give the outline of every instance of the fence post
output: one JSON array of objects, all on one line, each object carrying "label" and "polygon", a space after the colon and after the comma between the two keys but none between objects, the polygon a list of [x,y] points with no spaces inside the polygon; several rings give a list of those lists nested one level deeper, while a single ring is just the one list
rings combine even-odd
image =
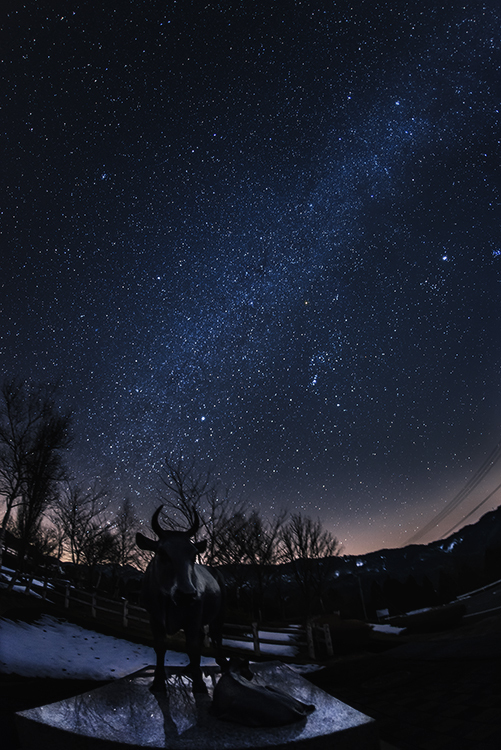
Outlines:
[{"label": "fence post", "polygon": [[323,627],[324,637],[326,646],[327,654],[328,656],[332,657],[334,652],[333,651],[330,628],[326,622]]},{"label": "fence post", "polygon": [[44,581],[44,583],[42,593],[42,599],[45,600],[46,600],[48,587],[48,576],[45,576]]},{"label": "fence post", "polygon": [[260,645],[259,638],[258,623],[253,621],[252,626],[253,641],[254,647],[254,651],[255,655],[259,656],[260,654]]},{"label": "fence post", "polygon": [[315,649],[314,645],[313,632],[311,620],[308,620],[306,624],[306,635],[308,651],[308,655],[310,659],[315,659]]},{"label": "fence post", "polygon": [[66,583],[65,590],[64,608],[68,609],[70,605],[70,584]]},{"label": "fence post", "polygon": [[128,626],[128,601],[124,599],[123,604],[123,627],[127,628]]},{"label": "fence post", "polygon": [[30,593],[30,589],[33,582],[34,574],[32,574],[29,578],[26,585],[25,590],[25,594],[29,594]]},{"label": "fence post", "polygon": [[97,617],[96,607],[96,603],[97,597],[95,592],[94,591],[92,595],[91,608],[91,614],[93,618]]},{"label": "fence post", "polygon": [[7,591],[12,591],[17,580],[19,576],[19,571],[14,571],[13,573],[10,581],[7,588]]}]

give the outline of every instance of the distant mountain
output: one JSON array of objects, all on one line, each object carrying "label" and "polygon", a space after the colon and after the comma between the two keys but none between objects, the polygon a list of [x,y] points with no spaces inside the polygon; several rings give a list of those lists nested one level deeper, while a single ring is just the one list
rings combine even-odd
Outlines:
[{"label": "distant mountain", "polygon": [[441,572],[453,571],[457,572],[458,568],[481,569],[485,564],[486,552],[490,551],[501,550],[501,506],[485,514],[474,524],[468,525],[444,539],[424,545],[411,545],[395,549],[386,549],[360,556],[347,556],[339,558],[339,575],[350,573],[364,578],[369,577],[376,580],[388,577],[403,581],[412,575],[419,584],[426,576],[435,584]]}]

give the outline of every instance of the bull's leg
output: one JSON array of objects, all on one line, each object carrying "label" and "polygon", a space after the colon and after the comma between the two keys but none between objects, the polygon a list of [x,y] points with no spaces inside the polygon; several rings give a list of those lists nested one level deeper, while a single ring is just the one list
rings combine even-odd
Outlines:
[{"label": "bull's leg", "polygon": [[193,693],[207,693],[207,688],[203,679],[202,672],[200,666],[201,652],[204,634],[202,629],[199,632],[185,633],[186,637],[186,648],[189,659],[189,667],[192,677]]},{"label": "bull's leg", "polygon": [[164,629],[160,626],[155,627],[153,623],[151,626],[154,640],[154,648],[156,656],[156,664],[153,683],[150,688],[151,692],[158,692],[165,693],[166,691],[165,676],[165,655],[167,648],[167,642],[164,633]]}]

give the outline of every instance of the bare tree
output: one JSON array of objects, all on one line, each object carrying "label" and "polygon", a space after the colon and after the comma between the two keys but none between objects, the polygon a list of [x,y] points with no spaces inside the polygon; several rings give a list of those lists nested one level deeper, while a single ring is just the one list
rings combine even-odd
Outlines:
[{"label": "bare tree", "polygon": [[207,540],[207,548],[204,554],[204,561],[209,565],[222,565],[229,562],[234,563],[237,559],[237,551],[233,542],[235,534],[242,525],[241,519],[245,516],[245,502],[241,499],[235,500],[230,494],[228,489],[224,490],[214,485],[207,494],[205,504],[201,516],[203,527]]},{"label": "bare tree", "polygon": [[106,490],[100,488],[95,484],[88,487],[69,483],[58,503],[52,510],[51,520],[63,533],[63,546],[74,564],[87,566],[88,585],[94,588],[98,587],[103,570],[100,571],[96,581],[96,567],[105,563],[116,563],[119,552],[119,544],[114,525],[107,514],[110,503]]},{"label": "bare tree", "polygon": [[310,517],[298,513],[293,515],[281,531],[282,560],[292,565],[293,574],[302,594],[308,613],[311,609],[315,596],[319,599],[322,606],[322,598],[325,593],[326,586],[330,578],[332,557],[337,556],[340,551],[340,545],[338,541],[328,530],[324,530],[320,520],[313,521]]},{"label": "bare tree", "polygon": [[93,523],[90,527],[88,534],[83,543],[81,552],[83,563],[89,567],[91,572],[90,579],[91,581],[93,571],[96,566],[105,563],[115,563],[117,555],[117,539],[112,529],[110,524],[103,527],[99,524]]},{"label": "bare tree", "polygon": [[58,530],[51,525],[44,524],[41,525],[33,542],[33,544],[35,555],[42,558],[49,557],[60,559],[61,545],[61,536]]},{"label": "bare tree", "polygon": [[204,474],[197,471],[194,463],[186,464],[182,456],[175,458],[168,455],[165,459],[165,466],[159,475],[165,490],[160,494],[166,508],[173,512],[163,519],[166,526],[172,528],[178,528],[180,524],[186,523],[188,527],[192,525],[195,519],[195,510],[200,516],[202,506],[207,494],[211,490],[209,473]]},{"label": "bare tree", "polygon": [[61,414],[54,403],[58,388],[47,386],[30,386],[20,380],[5,380],[0,391],[0,493],[5,499],[5,510],[0,531],[0,566],[2,557],[5,530],[11,519],[15,519],[14,530],[21,538],[21,559],[28,545],[36,539],[44,513],[57,494],[57,488],[65,473],[62,453],[70,444],[69,430],[71,419],[69,414]]},{"label": "bare tree", "polygon": [[235,544],[239,553],[241,562],[259,566],[274,565],[279,562],[279,533],[285,519],[284,511],[270,521],[263,518],[258,510],[254,510],[247,516],[243,516],[241,524],[234,530],[235,536]]},{"label": "bare tree", "polygon": [[204,562],[209,565],[216,565],[226,563],[228,556],[227,540],[235,524],[234,519],[243,513],[244,501],[232,499],[228,489],[223,489],[218,482],[212,479],[209,472],[203,473],[197,471],[194,463],[187,464],[181,456],[173,460],[170,456],[165,458],[165,467],[160,476],[165,489],[161,497],[167,510],[164,516],[164,525],[171,528],[178,528],[185,525],[189,527],[193,524],[196,511],[200,519],[200,527],[207,539],[207,549],[203,556]]},{"label": "bare tree", "polygon": [[65,469],[60,451],[65,442],[67,433],[67,423],[65,418],[54,414],[41,424],[34,437],[33,443],[25,461],[25,476],[20,502],[17,509],[15,528],[25,547],[34,542],[41,529],[42,520],[46,511],[58,496],[58,488],[65,475]]},{"label": "bare tree", "polygon": [[99,549],[99,538],[110,526],[109,521],[105,518],[104,514],[108,507],[107,491],[94,484],[88,487],[68,482],[61,493],[57,504],[53,506],[50,515],[51,521],[62,534],[64,551],[71,556],[72,562],[76,564],[85,563],[89,564],[89,559],[93,561]]},{"label": "bare tree", "polygon": [[142,558],[139,554],[141,551],[137,546],[135,538],[139,523],[130,498],[126,498],[116,514],[113,527],[116,541],[116,553],[115,562],[122,567],[128,564],[138,564]]},{"label": "bare tree", "polygon": [[253,510],[249,515],[242,513],[237,514],[228,528],[225,542],[227,555],[231,555],[232,561],[241,565],[240,572],[245,573],[245,566],[249,566],[252,575],[253,589],[255,596],[256,613],[259,619],[263,619],[263,610],[266,590],[278,571],[276,566],[280,559],[280,531],[286,516],[284,511],[270,520],[264,519],[257,510]]},{"label": "bare tree", "polygon": [[29,437],[36,424],[35,415],[29,414],[20,383],[5,380],[2,386],[1,395],[2,399],[0,415],[0,492],[5,498],[5,509],[0,534],[0,561],[2,555],[6,529],[10,523],[12,511],[22,491],[24,473],[23,466],[26,447],[29,443]]}]

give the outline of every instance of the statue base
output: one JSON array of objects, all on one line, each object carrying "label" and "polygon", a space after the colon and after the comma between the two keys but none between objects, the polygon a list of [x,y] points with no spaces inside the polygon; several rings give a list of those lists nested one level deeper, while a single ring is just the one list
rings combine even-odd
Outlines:
[{"label": "statue base", "polygon": [[167,694],[152,694],[149,689],[153,679],[154,668],[150,667],[90,692],[66,700],[17,713],[16,721],[23,750],[106,750],[149,748],[153,750],[276,750],[326,750],[334,747],[338,750],[377,750],[379,743],[375,721],[327,694],[280,662],[251,665],[256,679],[291,695],[305,704],[315,704],[315,711],[302,721],[284,727],[264,728],[251,728],[219,720],[209,713],[216,674],[214,669],[205,670],[204,678],[208,688],[208,695],[193,695],[190,679],[168,669]]}]

